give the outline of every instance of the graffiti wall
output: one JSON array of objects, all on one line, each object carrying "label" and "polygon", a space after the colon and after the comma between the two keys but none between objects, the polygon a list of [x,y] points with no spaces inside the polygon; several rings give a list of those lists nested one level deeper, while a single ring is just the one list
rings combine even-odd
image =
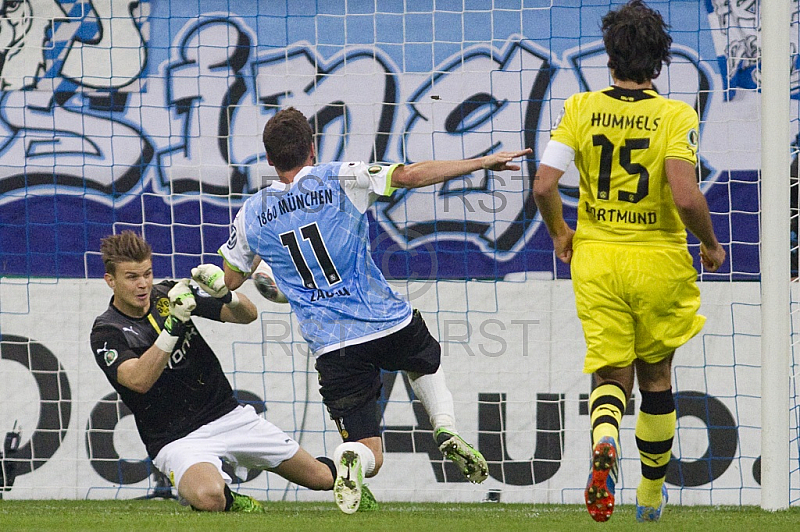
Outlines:
[{"label": "graffiti wall", "polygon": [[[440,186],[398,193],[374,206],[373,252],[388,276],[398,278],[501,278],[524,271],[565,278],[569,272],[554,263],[551,246],[531,196],[531,177],[564,99],[575,91],[598,89],[609,83],[598,25],[608,6],[543,2],[445,2],[433,9],[429,2],[313,2],[169,2],[165,0],[22,0],[2,2],[0,13],[0,129],[3,133],[0,147],[0,276],[95,277],[103,272],[96,252],[102,235],[128,227],[143,231],[156,250],[156,274],[171,275],[214,257],[242,200],[275,177],[259,140],[263,125],[278,107],[295,106],[308,116],[317,134],[319,160],[409,161],[479,156],[496,150],[532,147],[535,154],[517,174],[478,172]],[[658,91],[692,104],[701,116],[701,185],[710,203],[722,238],[732,246],[726,273],[745,280],[758,275],[756,170],[759,166],[756,2],[688,1],[653,3],[676,29],[673,61],[657,81]],[[561,181],[568,217],[574,219],[577,178],[573,171]]]}]

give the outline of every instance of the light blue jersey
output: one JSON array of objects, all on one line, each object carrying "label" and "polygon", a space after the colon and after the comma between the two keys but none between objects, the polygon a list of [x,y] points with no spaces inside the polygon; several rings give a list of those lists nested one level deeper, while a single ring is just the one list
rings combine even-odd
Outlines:
[{"label": "light blue jersey", "polygon": [[249,272],[255,256],[259,256],[272,267],[276,284],[286,296],[299,319],[302,333],[316,356],[347,346],[361,343],[388,335],[406,326],[411,321],[411,305],[391,288],[371,257],[367,209],[379,196],[392,194],[391,176],[396,166],[369,165],[362,162],[335,162],[301,169],[290,186],[276,181],[248,199],[236,215],[229,241],[218,250],[229,266],[241,272]]}]

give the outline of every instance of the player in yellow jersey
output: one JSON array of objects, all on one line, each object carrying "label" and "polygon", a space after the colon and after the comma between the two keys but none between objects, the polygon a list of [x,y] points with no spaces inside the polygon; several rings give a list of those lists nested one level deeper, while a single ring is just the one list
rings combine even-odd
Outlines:
[{"label": "player in yellow jersey", "polygon": [[[642,399],[635,431],[643,477],[637,489],[637,521],[657,521],[668,496],[664,483],[677,421],[671,386],[671,363],[675,350],[699,332],[706,319],[697,313],[701,298],[686,240],[686,228],[700,240],[700,260],[707,271],[717,271],[727,255],[715,236],[707,204],[697,184],[698,115],[688,104],[660,97],[652,82],[670,60],[671,39],[662,16],[639,0],[633,0],[602,17],[602,31],[613,85],[603,90],[571,95],[545,149],[534,183],[534,197],[561,261],[570,264],[577,309],[587,345],[584,372],[594,374],[594,389],[590,397],[593,455],[585,496],[588,511],[595,521],[607,521],[613,511],[620,423],[636,377]],[[577,227],[574,232],[564,221],[558,181],[573,160],[581,176]]]}]

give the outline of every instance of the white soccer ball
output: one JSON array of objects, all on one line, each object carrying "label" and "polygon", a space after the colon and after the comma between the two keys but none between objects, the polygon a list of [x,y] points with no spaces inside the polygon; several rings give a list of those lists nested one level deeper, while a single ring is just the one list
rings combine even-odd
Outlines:
[{"label": "white soccer ball", "polygon": [[273,273],[268,264],[262,260],[252,275],[253,281],[259,293],[266,299],[276,303],[288,303],[288,300],[283,292],[277,286],[274,280]]}]

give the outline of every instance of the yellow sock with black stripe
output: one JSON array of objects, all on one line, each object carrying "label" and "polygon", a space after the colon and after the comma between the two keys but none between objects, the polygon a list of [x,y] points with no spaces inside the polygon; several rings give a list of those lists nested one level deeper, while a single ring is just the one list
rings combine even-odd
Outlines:
[{"label": "yellow sock with black stripe", "polygon": [[590,396],[590,415],[592,430],[592,447],[602,438],[607,436],[612,437],[618,449],[619,428],[625,408],[626,400],[626,394],[622,387],[615,383],[604,383],[593,390]]},{"label": "yellow sock with black stripe", "polygon": [[676,416],[674,399],[671,389],[660,392],[645,392],[640,390],[642,401],[635,430],[636,440],[641,462],[642,479],[637,490],[638,505],[648,506],[658,508],[662,497],[661,492],[665,479],[670,459],[676,424]]}]

